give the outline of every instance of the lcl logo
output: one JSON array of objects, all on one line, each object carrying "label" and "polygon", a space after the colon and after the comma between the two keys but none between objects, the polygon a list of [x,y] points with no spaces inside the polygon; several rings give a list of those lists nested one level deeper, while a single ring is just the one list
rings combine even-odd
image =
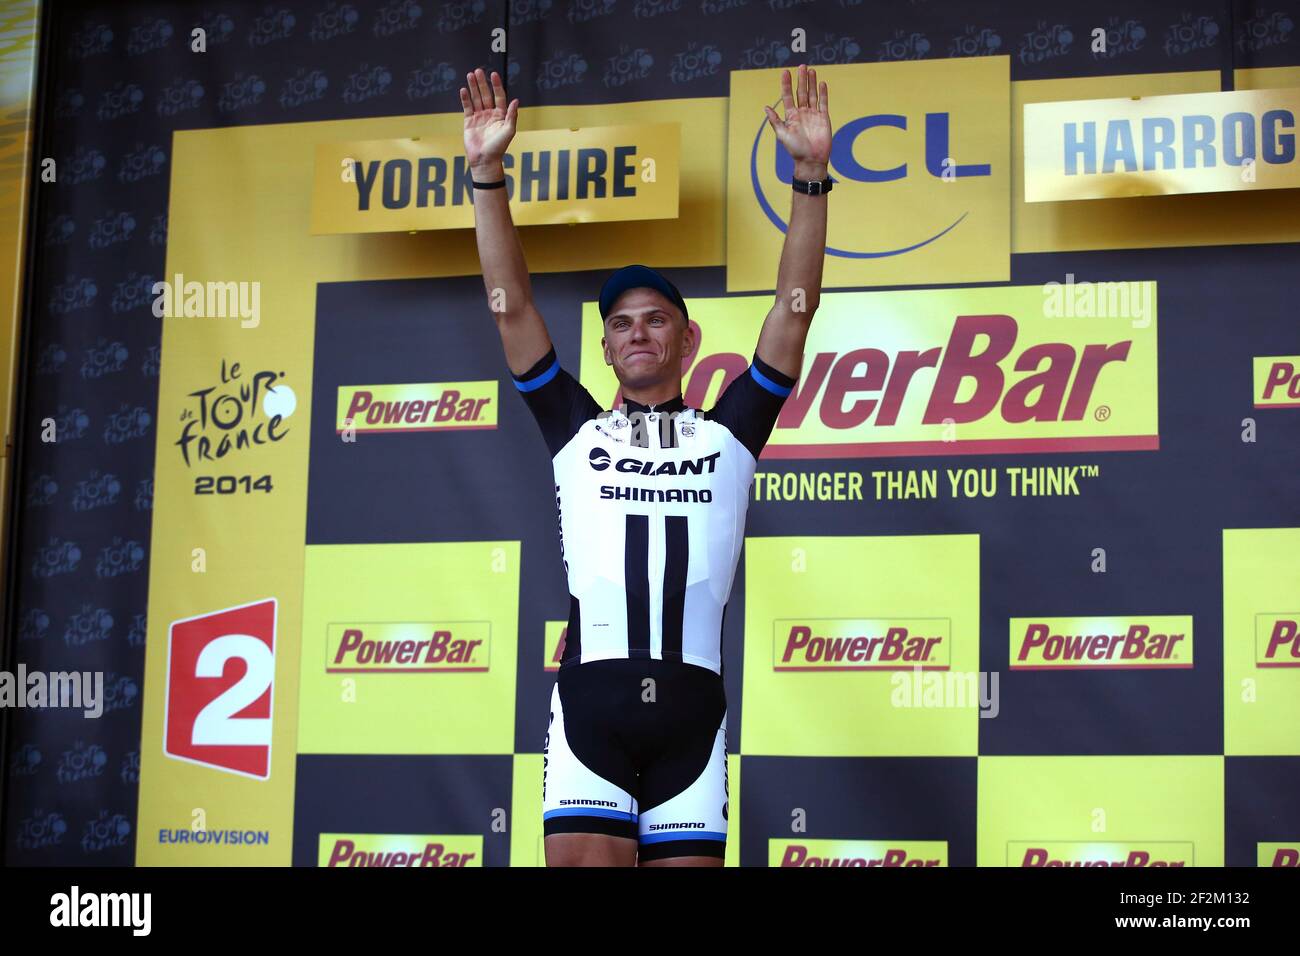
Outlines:
[{"label": "lcl logo", "polygon": [[[878,169],[863,164],[854,154],[857,139],[872,130],[887,128],[909,133],[909,117],[899,114],[880,113],[857,118],[840,126],[833,135],[829,168],[832,179],[872,184],[892,182],[904,179],[911,174],[908,162],[890,168]],[[946,112],[929,112],[924,115],[924,134],[921,142],[925,173],[938,180],[991,176],[991,165],[987,163],[958,165],[950,158],[950,114]],[[793,176],[794,160],[771,132],[765,117],[760,123],[751,148],[750,171],[752,188],[760,208],[776,228],[784,234],[788,227],[764,194],[759,174],[758,152],[766,128],[775,142],[775,175],[780,182],[789,184]],[[826,247],[826,254],[853,259],[885,258],[907,253],[932,243],[956,227],[969,213],[963,212],[952,223],[933,235],[900,248],[873,251]]]}]

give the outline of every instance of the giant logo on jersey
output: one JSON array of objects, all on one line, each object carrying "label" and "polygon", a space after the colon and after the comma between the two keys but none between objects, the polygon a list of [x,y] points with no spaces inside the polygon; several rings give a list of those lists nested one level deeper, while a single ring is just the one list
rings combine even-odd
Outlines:
[{"label": "giant logo on jersey", "polygon": [[[763,456],[767,458],[803,458],[1158,450],[1157,319],[1154,306],[1137,318],[1123,314],[1061,315],[1051,306],[1053,290],[1040,286],[824,294],[810,328],[796,385],[783,404]],[[682,370],[686,405],[707,410],[727,386],[746,371],[772,298],[768,296],[691,300],[690,309],[699,345]],[[583,382],[599,401],[614,397],[619,383],[599,355],[600,319],[594,304],[584,307]],[[1142,282],[1140,301],[1155,303],[1155,283]]]},{"label": "giant logo on jersey", "polygon": [[606,449],[599,447],[591,448],[588,456],[589,464],[594,471],[605,471],[612,466],[617,472],[647,476],[668,475],[697,475],[714,473],[721,452],[698,458],[679,461],[663,461],[641,460],[629,457],[621,458],[615,461]]},{"label": "giant logo on jersey", "polygon": [[[836,189],[822,201],[832,204],[827,226],[825,277],[826,286],[900,285],[1000,281],[1010,278],[1010,69],[1007,55],[822,66],[817,71],[831,91],[832,144],[828,170]],[[733,71],[729,99],[727,225],[727,289],[733,291],[772,288],[792,204],[790,186],[794,165],[764,117],[763,105],[779,107],[780,69]]]},{"label": "giant logo on jersey", "polygon": [[173,622],[169,632],[164,741],[164,752],[168,757],[242,775],[264,779],[269,776],[272,738],[272,697],[275,669],[276,602],[273,598]]},{"label": "giant logo on jersey", "polygon": [[[597,446],[589,451],[588,460],[593,471],[602,472],[612,468],[615,472],[650,477],[662,475],[699,475],[716,473],[716,468],[721,452],[698,458],[679,461],[646,461],[630,457],[614,460],[606,449]],[[713,502],[713,491],[709,488],[694,488],[607,484],[599,486],[599,496],[602,500],[707,503]]]}]

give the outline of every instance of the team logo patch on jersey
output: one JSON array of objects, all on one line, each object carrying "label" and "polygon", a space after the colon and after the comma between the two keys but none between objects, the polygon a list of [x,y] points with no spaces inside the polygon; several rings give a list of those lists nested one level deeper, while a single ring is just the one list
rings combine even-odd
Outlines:
[{"label": "team logo patch on jersey", "polygon": [[629,457],[620,459],[615,462],[607,449],[595,447],[588,453],[588,461],[594,471],[604,471],[613,465],[615,471],[628,474],[639,474],[645,476],[670,475],[694,475],[711,474],[716,471],[721,452],[715,452],[707,456],[691,459],[659,461],[638,459]]}]

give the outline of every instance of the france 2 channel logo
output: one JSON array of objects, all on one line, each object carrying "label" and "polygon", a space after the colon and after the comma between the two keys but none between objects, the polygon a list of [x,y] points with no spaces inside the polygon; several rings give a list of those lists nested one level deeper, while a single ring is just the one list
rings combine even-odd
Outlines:
[{"label": "france 2 channel logo", "polygon": [[167,693],[163,751],[169,757],[257,779],[269,779],[270,767],[275,659],[276,599],[271,598],[173,622],[169,636]]}]

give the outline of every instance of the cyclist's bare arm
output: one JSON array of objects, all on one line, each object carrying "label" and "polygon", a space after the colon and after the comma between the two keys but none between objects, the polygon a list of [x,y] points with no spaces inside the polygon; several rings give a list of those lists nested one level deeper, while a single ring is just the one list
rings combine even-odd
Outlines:
[{"label": "cyclist's bare arm", "polygon": [[[543,320],[533,303],[531,285],[522,248],[509,208],[506,188],[473,190],[477,245],[489,306],[500,333],[508,367],[514,375],[522,375],[553,347]],[[467,159],[475,182],[498,181],[504,178],[502,159],[516,130],[518,100],[508,101],[499,74],[491,73],[491,84],[481,67],[467,76],[468,87],[459,89],[464,115],[464,135]]]},{"label": "cyclist's bare arm", "polygon": [[[812,196],[795,192],[792,197],[791,215],[778,270],[776,301],[765,320],[757,343],[756,354],[774,368],[796,380],[800,374],[805,342],[820,299],[826,238],[828,196]],[[783,119],[770,107],[764,108],[776,135],[794,161],[794,177],[803,180],[824,180],[827,176],[832,136],[826,82],[818,83],[815,69],[801,65],[797,72],[797,84],[793,90],[789,69],[782,72]]]}]

